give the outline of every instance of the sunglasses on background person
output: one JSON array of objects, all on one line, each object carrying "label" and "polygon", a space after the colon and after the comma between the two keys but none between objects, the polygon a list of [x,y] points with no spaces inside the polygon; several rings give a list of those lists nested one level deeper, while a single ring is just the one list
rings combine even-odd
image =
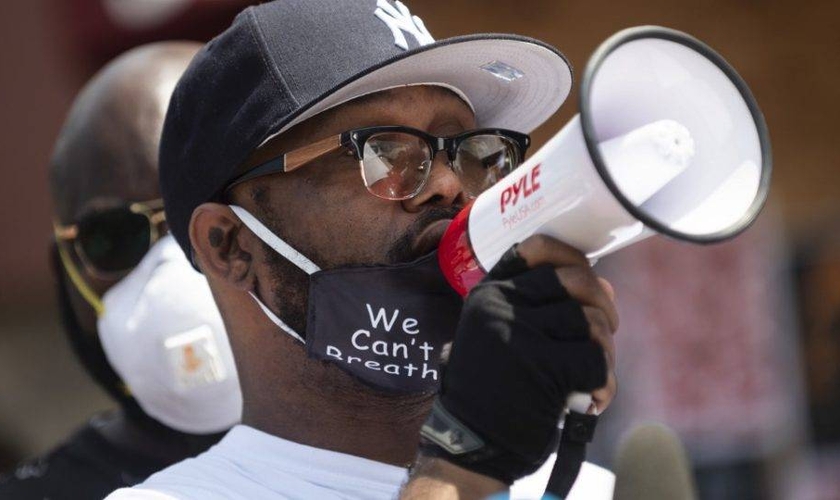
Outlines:
[{"label": "sunglasses on background person", "polygon": [[359,163],[363,182],[370,193],[386,200],[404,200],[412,198],[422,191],[430,176],[433,161],[438,152],[446,152],[449,166],[459,178],[466,193],[471,197],[475,197],[507,175],[521,164],[530,142],[529,135],[502,129],[479,129],[448,137],[437,137],[409,127],[395,126],[378,126],[351,130],[294,150],[256,165],[246,164],[242,169],[246,171],[230,183],[227,190],[240,183],[260,176],[283,172],[290,172],[328,154],[345,147]]},{"label": "sunglasses on background person", "polygon": [[59,242],[72,242],[75,251],[88,273],[100,279],[111,279],[119,277],[136,266],[155,242],[166,233],[165,218],[162,198],[126,205],[95,210],[81,217],[75,224],[69,225],[54,224],[55,239]]}]

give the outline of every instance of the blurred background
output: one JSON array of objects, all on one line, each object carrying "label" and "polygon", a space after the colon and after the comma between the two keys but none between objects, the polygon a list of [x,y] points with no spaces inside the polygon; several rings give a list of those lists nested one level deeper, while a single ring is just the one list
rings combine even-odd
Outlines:
[{"label": "blurred background", "polygon": [[[603,0],[447,0],[415,0],[406,2],[438,39],[473,32],[513,32],[540,38],[562,49],[580,76],[591,52],[612,33],[633,25],[658,24],[692,33],[722,54],[748,82],[765,115],[773,143],[774,173],[769,204],[757,223],[739,239],[712,247],[693,247],[656,237],[601,261],[595,269],[613,281],[623,322],[617,338],[620,388],[618,398],[600,424],[590,459],[608,467],[622,435],[636,423],[655,420],[673,427],[689,449],[702,499],[840,499],[840,161],[836,122],[840,113],[840,31],[836,26],[840,4],[826,1],[740,0],[607,2]],[[206,40],[226,27],[247,0],[32,0],[0,4],[0,149],[4,155],[0,188],[0,463],[0,470],[48,450],[96,411],[114,405],[87,376],[71,352],[60,325],[48,256],[52,211],[47,188],[47,167],[56,135],[77,90],[104,62],[132,46],[161,39]],[[533,134],[537,148],[577,112],[576,92],[557,115]]]}]

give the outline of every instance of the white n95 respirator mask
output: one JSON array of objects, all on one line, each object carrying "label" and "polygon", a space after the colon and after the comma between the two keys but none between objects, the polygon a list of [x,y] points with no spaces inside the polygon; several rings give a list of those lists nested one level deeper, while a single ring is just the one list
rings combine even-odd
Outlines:
[{"label": "white n95 respirator mask", "polygon": [[149,415],[164,424],[182,432],[202,434],[224,431],[239,422],[241,416],[242,398],[233,358],[224,326],[205,277],[192,268],[173,237],[168,234],[154,245],[136,268],[102,296],[104,309],[98,320],[98,331],[103,349],[110,364],[126,384],[141,408]]}]

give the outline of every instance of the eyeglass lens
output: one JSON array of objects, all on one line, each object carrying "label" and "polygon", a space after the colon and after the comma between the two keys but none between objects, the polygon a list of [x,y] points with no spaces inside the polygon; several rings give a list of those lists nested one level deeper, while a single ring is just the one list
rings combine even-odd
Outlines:
[{"label": "eyeglass lens", "polygon": [[[432,163],[432,153],[428,144],[423,138],[404,132],[384,132],[371,135],[363,145],[362,170],[365,184],[372,194],[389,200],[400,200],[410,198],[418,193],[428,177]],[[467,137],[460,143],[455,158],[454,169],[468,195],[476,196],[494,184],[517,166],[518,162],[517,146],[509,139],[492,133]]]},{"label": "eyeglass lens", "polygon": [[77,241],[84,253],[85,258],[97,269],[104,272],[118,272],[130,269],[138,264],[150,247],[151,231],[149,220],[144,214],[135,213],[127,208],[115,208],[88,215],[79,222]]},{"label": "eyeglass lens", "polygon": [[383,198],[394,200],[405,199],[414,195],[424,183],[431,165],[431,152],[427,143],[421,138],[410,134],[398,132],[386,132],[372,135],[364,144],[362,164],[365,184],[372,193]]},{"label": "eyeglass lens", "polygon": [[512,141],[503,137],[489,134],[471,136],[462,141],[457,150],[454,165],[466,193],[471,196],[477,196],[500,180],[518,166],[518,156],[516,147]]}]

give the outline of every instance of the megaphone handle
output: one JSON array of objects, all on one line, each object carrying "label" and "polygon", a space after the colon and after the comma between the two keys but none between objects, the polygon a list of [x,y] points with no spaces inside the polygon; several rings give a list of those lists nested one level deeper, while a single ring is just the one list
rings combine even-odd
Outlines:
[{"label": "megaphone handle", "polygon": [[562,428],[560,443],[555,462],[545,491],[561,499],[566,498],[579,474],[586,452],[586,444],[592,439],[597,421],[597,415],[587,414],[592,404],[592,399],[590,394],[576,392],[569,395],[567,399],[567,406],[568,412],[561,423]]},{"label": "megaphone handle", "polygon": [[573,392],[567,397],[566,406],[568,410],[583,414],[588,414],[593,402],[591,394],[578,392]]}]

